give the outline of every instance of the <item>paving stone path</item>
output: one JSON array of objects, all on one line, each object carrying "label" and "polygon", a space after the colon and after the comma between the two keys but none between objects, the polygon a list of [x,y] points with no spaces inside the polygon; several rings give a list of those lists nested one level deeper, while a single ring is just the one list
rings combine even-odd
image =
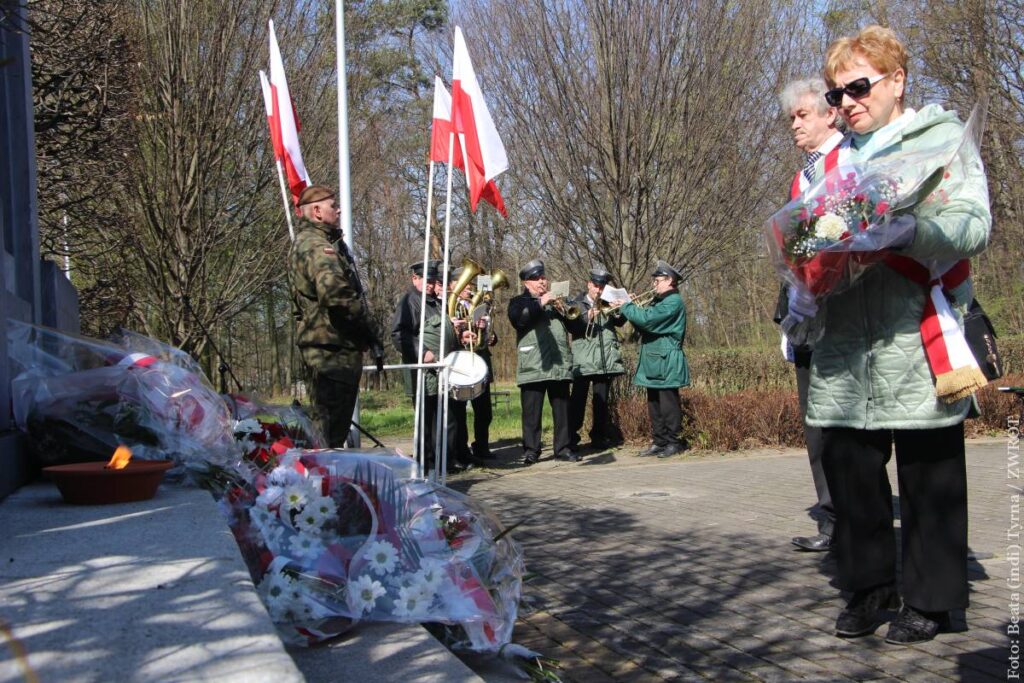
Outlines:
[{"label": "paving stone path", "polygon": [[876,635],[847,641],[833,636],[831,628],[844,601],[830,584],[836,568],[827,553],[799,553],[788,539],[816,532],[806,510],[815,497],[805,454],[798,450],[764,451],[743,455],[675,458],[664,461],[633,456],[635,448],[587,454],[582,464],[546,461],[527,469],[518,464],[518,447],[502,449],[497,466],[457,476],[449,484],[492,505],[507,525],[522,522],[513,533],[525,550],[530,579],[514,640],[560,660],[565,681],[703,680],[724,681],[856,680],[955,681],[1006,680],[1011,664],[1007,628],[1011,618],[1013,540],[1007,541],[1013,523],[1020,524],[1019,509],[1012,509],[1007,440],[992,440],[968,444],[971,606],[959,620],[959,630],[918,646],[900,647],[884,643],[884,625]]}]

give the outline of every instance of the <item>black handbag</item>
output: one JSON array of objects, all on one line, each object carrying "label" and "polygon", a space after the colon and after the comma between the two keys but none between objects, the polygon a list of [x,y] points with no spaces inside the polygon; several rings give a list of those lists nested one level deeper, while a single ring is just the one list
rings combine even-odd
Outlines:
[{"label": "black handbag", "polygon": [[982,372],[990,381],[998,379],[1003,376],[1003,363],[996,344],[996,335],[993,325],[978,301],[974,298],[964,318],[964,335],[970,349],[975,357]]}]

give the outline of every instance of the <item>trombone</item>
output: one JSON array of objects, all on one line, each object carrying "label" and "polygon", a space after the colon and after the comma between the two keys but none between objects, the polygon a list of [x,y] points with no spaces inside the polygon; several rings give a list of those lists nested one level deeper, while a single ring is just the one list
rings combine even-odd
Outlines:
[{"label": "trombone", "polygon": [[[629,302],[639,307],[645,307],[652,304],[657,295],[656,288],[653,287],[637,295],[631,297]],[[610,312],[618,311],[622,304],[609,304],[603,309]]]},{"label": "trombone", "polygon": [[611,304],[599,298],[595,303],[594,307],[597,311],[593,319],[588,319],[584,335],[585,339],[593,336],[599,324],[598,320],[601,316],[612,315],[618,315],[617,311],[618,307]]}]

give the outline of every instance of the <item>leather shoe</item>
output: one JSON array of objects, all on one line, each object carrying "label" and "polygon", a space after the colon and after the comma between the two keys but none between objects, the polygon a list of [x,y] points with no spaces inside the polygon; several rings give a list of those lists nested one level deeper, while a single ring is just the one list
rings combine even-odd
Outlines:
[{"label": "leather shoe", "polygon": [[658,458],[666,458],[685,452],[686,448],[680,444],[669,444],[663,448],[657,455]]},{"label": "leather shoe", "polygon": [[540,460],[538,454],[532,453],[527,453],[524,457],[523,463],[528,466],[535,464]]},{"label": "leather shoe", "polygon": [[908,605],[904,605],[890,625],[885,638],[886,642],[899,645],[905,645],[926,642],[932,640],[940,630],[950,630],[950,618],[948,612],[939,612],[933,613],[920,611]]},{"label": "leather shoe", "polygon": [[835,628],[836,635],[843,637],[857,637],[873,633],[885,620],[881,614],[882,610],[896,608],[899,603],[899,597],[894,584],[882,584],[874,588],[856,592],[844,610],[838,616]]},{"label": "leather shoe", "polygon": [[659,456],[663,451],[663,447],[654,444],[647,449],[639,453],[638,456],[642,457],[655,456]]},{"label": "leather shoe", "polygon": [[816,552],[822,552],[831,550],[834,542],[833,538],[830,534],[819,533],[819,534],[807,537],[801,536],[792,538],[791,543],[803,551]]},{"label": "leather shoe", "polygon": [[559,457],[560,460],[571,462],[578,462],[582,459],[575,451],[571,450],[565,450]]}]

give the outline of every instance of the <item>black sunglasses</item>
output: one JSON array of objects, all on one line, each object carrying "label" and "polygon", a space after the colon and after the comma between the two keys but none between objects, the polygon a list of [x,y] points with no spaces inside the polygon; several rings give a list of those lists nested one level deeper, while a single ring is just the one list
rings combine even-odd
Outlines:
[{"label": "black sunglasses", "polygon": [[864,77],[856,79],[847,84],[843,87],[834,88],[827,91],[824,96],[826,101],[830,106],[837,107],[841,105],[844,95],[847,94],[854,99],[858,99],[865,96],[870,92],[873,85],[893,74],[893,71],[888,74],[880,75],[872,78]]}]

